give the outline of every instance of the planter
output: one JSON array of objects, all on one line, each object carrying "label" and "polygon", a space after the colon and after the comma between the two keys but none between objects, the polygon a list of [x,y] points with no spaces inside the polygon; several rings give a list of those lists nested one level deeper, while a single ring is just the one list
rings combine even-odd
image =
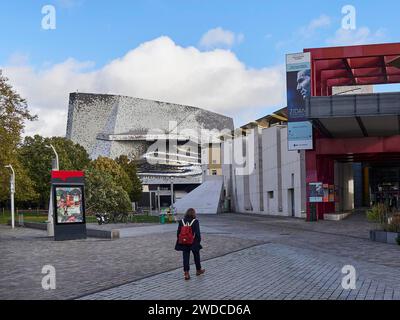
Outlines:
[{"label": "planter", "polygon": [[396,242],[397,237],[400,237],[400,233],[390,232],[388,232],[380,230],[370,230],[370,240],[378,242],[393,244],[397,244],[397,240]]},{"label": "planter", "polygon": [[397,244],[396,238],[400,236],[400,233],[391,232],[387,232],[387,243],[393,244]]}]

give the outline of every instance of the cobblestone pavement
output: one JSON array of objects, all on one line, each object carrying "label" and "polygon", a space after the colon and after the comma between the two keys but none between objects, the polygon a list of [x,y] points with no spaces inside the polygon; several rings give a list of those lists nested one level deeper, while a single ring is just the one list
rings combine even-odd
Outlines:
[{"label": "cobblestone pavement", "polygon": [[[388,283],[369,276],[368,270],[371,266],[359,263],[355,266],[358,273],[355,290],[344,290],[341,284],[343,275],[340,269],[344,266],[333,256],[327,255],[317,256],[310,251],[277,244],[264,244],[210,260],[205,263],[206,274],[196,278],[192,270],[192,278],[189,282],[182,279],[182,271],[179,269],[147,278],[90,295],[82,298],[87,300],[98,299],[158,299],[162,300],[177,299],[280,299],[349,299],[358,300],[383,299],[387,300],[400,299],[400,279]],[[391,273],[390,267],[379,270],[383,273]]]},{"label": "cobblestone pavement", "polygon": [[[194,278],[187,284],[182,280],[181,255],[173,250],[176,232],[163,232],[159,226],[140,226],[141,231],[126,230],[129,237],[113,241],[96,239],[62,242],[50,241],[42,231],[23,229],[12,231],[6,227],[0,227],[0,264],[3,272],[0,281],[0,299],[67,299],[85,296],[98,291],[92,298],[103,298],[108,297],[161,299],[167,292],[184,298],[196,283],[204,287],[204,294],[195,298],[238,298],[238,291],[243,292],[240,298],[266,298],[270,299],[291,298],[334,298],[340,289],[341,269],[345,264],[355,265],[359,278],[358,283],[359,291],[341,292],[339,297],[360,298],[377,299],[386,298],[398,299],[398,282],[400,278],[400,246],[371,242],[368,238],[368,232],[373,226],[365,221],[364,215],[354,215],[343,221],[320,221],[312,224],[300,219],[229,214],[200,217],[204,240],[202,258],[207,271],[206,277]],[[57,272],[57,289],[52,291],[41,290],[41,267],[46,264],[55,265]],[[158,233],[144,234],[146,228]],[[259,287],[258,293],[247,286]],[[216,289],[208,292],[207,287]]]},{"label": "cobblestone pavement", "polygon": [[[0,299],[69,299],[103,289],[115,286],[137,279],[180,267],[182,259],[180,253],[174,250],[176,231],[137,236],[115,240],[93,239],[58,242],[53,241],[46,237],[46,231],[18,228],[13,231],[8,227],[0,226],[0,266],[2,275],[0,279]],[[208,249],[202,252],[203,260],[216,257],[260,243],[256,240],[235,238],[229,238],[219,235],[205,233],[203,246]],[[41,282],[44,275],[40,273],[44,265],[53,265],[56,270],[56,283],[57,289],[46,291],[42,289]]]}]

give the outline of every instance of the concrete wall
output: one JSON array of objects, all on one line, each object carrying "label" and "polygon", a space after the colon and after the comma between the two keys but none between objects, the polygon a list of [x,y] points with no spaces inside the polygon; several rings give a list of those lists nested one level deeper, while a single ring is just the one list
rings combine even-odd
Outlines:
[{"label": "concrete wall", "polygon": [[245,158],[248,164],[242,175],[237,172],[241,167],[231,154],[239,155],[235,148],[241,147],[239,143],[225,140],[223,144],[223,171],[225,187],[227,194],[231,199],[231,211],[242,213],[252,213],[287,216],[292,216],[292,204],[294,200],[294,216],[301,217],[305,207],[305,188],[302,184],[302,169],[304,169],[304,158],[300,152],[287,150],[287,127],[281,125],[262,129],[258,127],[249,135],[246,144],[253,153],[245,152]]}]

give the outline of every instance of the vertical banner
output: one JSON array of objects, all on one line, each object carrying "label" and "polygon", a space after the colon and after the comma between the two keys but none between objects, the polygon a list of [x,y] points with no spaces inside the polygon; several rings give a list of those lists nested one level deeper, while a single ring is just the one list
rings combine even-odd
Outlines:
[{"label": "vertical banner", "polygon": [[311,93],[311,57],[309,52],[305,53],[287,54],[286,56],[287,96],[288,113],[289,121],[306,121],[305,100],[310,97]]},{"label": "vertical banner", "polygon": [[286,65],[287,91],[288,121],[288,150],[308,150],[313,149],[312,128],[311,122],[307,121],[306,110],[306,99],[311,96],[311,56],[309,52],[304,53],[286,54]]}]

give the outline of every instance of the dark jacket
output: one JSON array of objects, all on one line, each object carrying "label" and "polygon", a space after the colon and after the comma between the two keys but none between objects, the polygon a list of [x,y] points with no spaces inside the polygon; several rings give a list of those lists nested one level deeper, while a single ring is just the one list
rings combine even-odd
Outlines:
[{"label": "dark jacket", "polygon": [[[192,226],[192,230],[195,235],[194,241],[192,245],[183,245],[178,243],[178,239],[176,240],[175,250],[180,251],[188,251],[192,250],[194,251],[198,251],[203,248],[202,247],[200,243],[201,243],[201,239],[200,226],[199,222],[197,219],[193,222]],[[181,220],[179,220],[179,223],[177,233],[177,239],[179,236],[179,234],[181,229],[183,225]],[[184,218],[185,223],[189,223],[193,220],[191,219]]]}]

